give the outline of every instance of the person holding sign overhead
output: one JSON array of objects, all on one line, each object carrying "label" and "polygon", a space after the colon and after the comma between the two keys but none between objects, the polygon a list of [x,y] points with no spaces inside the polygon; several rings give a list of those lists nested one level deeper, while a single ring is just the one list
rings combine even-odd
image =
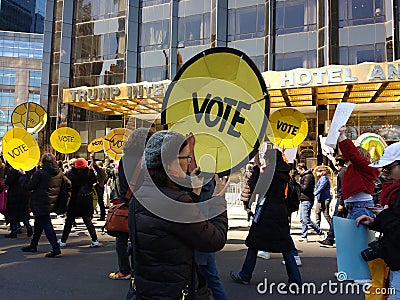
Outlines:
[{"label": "person holding sign overhead", "polygon": [[347,162],[348,167],[347,168],[343,175],[342,186],[342,195],[345,205],[348,210],[348,219],[356,219],[362,215],[366,215],[374,217],[374,214],[366,208],[374,206],[372,195],[375,186],[374,181],[379,175],[379,171],[376,169],[369,166],[371,162],[371,157],[367,150],[366,150],[361,147],[356,147],[352,141],[346,137],[346,126],[343,126],[339,129],[340,135],[338,139],[340,149],[344,158]]}]

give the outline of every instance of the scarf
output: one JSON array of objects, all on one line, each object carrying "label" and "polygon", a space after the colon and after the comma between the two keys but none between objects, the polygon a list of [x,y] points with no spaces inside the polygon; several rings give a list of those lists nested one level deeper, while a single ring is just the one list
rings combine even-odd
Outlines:
[{"label": "scarf", "polygon": [[382,184],[382,191],[380,197],[380,203],[383,208],[386,204],[387,205],[392,208],[395,203],[397,197],[400,192],[400,180],[393,182],[386,182]]}]

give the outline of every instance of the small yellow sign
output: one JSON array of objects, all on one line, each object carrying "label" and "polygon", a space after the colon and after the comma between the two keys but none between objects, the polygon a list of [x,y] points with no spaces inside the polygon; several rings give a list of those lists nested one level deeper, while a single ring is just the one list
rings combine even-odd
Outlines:
[{"label": "small yellow sign", "polygon": [[305,139],[308,133],[308,123],[305,117],[302,113],[295,109],[291,108],[285,108],[279,110],[275,112],[270,116],[267,131],[267,136],[270,141],[276,146],[281,148],[283,147],[287,149],[289,148],[293,148],[301,144]]},{"label": "small yellow sign", "polygon": [[115,160],[119,160],[122,158],[123,154],[123,146],[125,141],[129,135],[130,134],[130,130],[126,130],[125,128],[117,128],[113,129],[108,133],[104,139],[103,146],[104,152],[111,158]]},{"label": "small yellow sign", "polygon": [[68,127],[61,127],[56,130],[51,134],[50,138],[50,142],[53,148],[57,151],[64,154],[69,154],[78,151],[81,145],[81,138],[79,133],[75,129]]},{"label": "small yellow sign", "polygon": [[103,145],[104,139],[102,138],[97,138],[93,140],[88,144],[88,152],[92,153],[93,152],[98,152],[103,151]]},{"label": "small yellow sign", "polygon": [[36,103],[29,103],[28,123],[26,125],[26,117],[27,113],[28,103],[22,103],[15,108],[12,114],[11,119],[12,123],[14,127],[23,128],[27,125],[26,129],[28,133],[34,134],[39,132],[46,125],[47,121],[47,114],[43,107]]}]

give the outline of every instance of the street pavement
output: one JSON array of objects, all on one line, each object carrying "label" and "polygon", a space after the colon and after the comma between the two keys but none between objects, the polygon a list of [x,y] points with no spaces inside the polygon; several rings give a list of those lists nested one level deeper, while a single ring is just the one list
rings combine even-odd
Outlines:
[{"label": "street pavement", "polygon": [[[114,238],[101,234],[101,228],[105,222],[94,221],[97,230],[101,248],[89,248],[90,238],[82,220],[77,219],[77,227],[73,229],[61,256],[57,258],[44,258],[45,253],[51,250],[44,233],[40,242],[37,253],[23,253],[20,248],[29,244],[30,239],[26,237],[25,231],[15,239],[7,239],[2,236],[8,232],[8,228],[0,218],[0,300],[19,299],[55,299],[59,300],[70,299],[124,299],[130,282],[126,280],[111,280],[106,277],[109,273],[118,269]],[[334,275],[337,269],[335,248],[321,248],[317,242],[318,236],[313,233],[309,235],[309,243],[295,242],[300,254],[303,264],[300,268],[303,281],[310,285],[311,294],[307,286],[301,295],[281,294],[276,289],[277,284],[287,282],[287,277],[281,254],[272,254],[270,260],[258,259],[256,268],[249,286],[233,283],[228,275],[231,270],[239,271],[245,258],[247,247],[243,244],[249,229],[242,206],[235,205],[228,208],[229,224],[228,240],[225,247],[217,255],[217,260],[220,276],[227,290],[229,299],[284,299],[288,298],[305,299],[336,299],[344,297],[348,299],[364,299],[361,287],[358,295],[354,293],[357,289],[344,283],[339,284]],[[300,233],[300,224],[297,215],[293,214],[292,229],[292,235],[295,241]],[[52,220],[59,238],[61,235],[64,218],[56,218]],[[333,292],[336,284],[337,292],[329,293],[329,282]],[[327,224],[323,221],[322,226],[326,228]],[[316,293],[312,289],[313,284],[316,288]]]}]

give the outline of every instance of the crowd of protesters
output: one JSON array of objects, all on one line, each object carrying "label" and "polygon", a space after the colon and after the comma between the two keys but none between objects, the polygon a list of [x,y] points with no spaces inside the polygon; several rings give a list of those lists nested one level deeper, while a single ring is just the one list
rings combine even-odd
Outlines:
[{"label": "crowd of protesters", "polygon": [[[25,252],[37,252],[43,230],[52,248],[45,257],[60,257],[62,247],[67,247],[67,240],[77,217],[82,218],[91,238],[90,247],[99,247],[99,243],[96,231],[92,221],[96,207],[92,202],[96,197],[99,208],[99,221],[104,221],[107,207],[113,203],[123,203],[129,207],[129,232],[116,237],[116,247],[118,270],[107,275],[111,279],[132,279],[128,295],[140,299],[211,299],[229,299],[218,274],[214,252],[221,250],[227,241],[228,222],[226,208],[225,193],[229,185],[229,177],[205,176],[195,164],[192,145],[187,137],[172,131],[149,132],[143,128],[133,132],[124,146],[124,157],[117,163],[97,161],[78,158],[65,162],[57,162],[53,154],[43,153],[38,167],[28,172],[14,169],[4,161],[0,167],[3,188],[8,187],[8,198],[5,219],[10,225],[10,232],[5,238],[16,238],[21,231],[21,223],[25,226],[27,236],[32,238],[30,244],[21,249]],[[341,127],[338,146],[342,155],[336,157],[334,165],[338,171],[337,178],[336,197],[332,197],[332,176],[326,166],[319,166],[313,170],[302,163],[288,164],[283,151],[267,150],[263,156],[245,166],[241,197],[250,228],[245,243],[248,248],[246,256],[240,271],[231,271],[230,276],[235,283],[250,284],[258,256],[269,259],[269,253],[282,253],[288,277],[289,284],[302,285],[300,269],[301,261],[290,233],[292,206],[298,208],[301,225],[301,234],[297,242],[309,242],[307,229],[312,228],[319,237],[318,241],[322,247],[332,247],[339,232],[334,232],[330,210],[332,200],[336,199],[333,216],[348,218],[382,233],[381,244],[385,251],[384,259],[390,269],[390,285],[398,294],[388,299],[396,299],[400,293],[400,166],[400,142],[390,145],[378,161],[373,162],[367,151],[354,145],[346,136],[346,127]],[[64,183],[69,188],[70,196],[62,235],[58,240],[50,217]],[[321,229],[321,213],[328,223],[328,231]],[[311,212],[315,204],[316,220],[312,221]],[[30,211],[34,216],[34,227],[30,223]],[[130,258],[128,252],[129,240],[132,248]],[[297,207],[293,198],[297,194]],[[298,184],[298,193],[293,189]],[[384,210],[375,207],[380,204]],[[154,248],[154,240],[159,246]],[[252,203],[256,203],[254,211]]]}]

